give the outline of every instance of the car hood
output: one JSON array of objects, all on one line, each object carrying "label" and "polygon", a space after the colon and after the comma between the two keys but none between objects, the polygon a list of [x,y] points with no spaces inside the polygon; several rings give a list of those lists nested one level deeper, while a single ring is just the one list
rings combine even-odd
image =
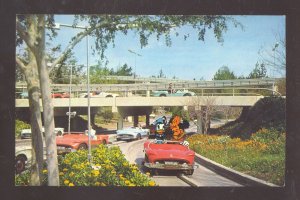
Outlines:
[{"label": "car hood", "polygon": [[184,156],[194,154],[194,151],[191,150],[186,146],[179,144],[158,144],[151,142],[148,141],[144,143],[144,147],[147,152],[150,152],[154,154],[160,155],[169,154],[171,153],[175,156]]},{"label": "car hood", "polygon": [[68,135],[61,136],[57,136],[56,139],[56,143],[57,145],[62,144],[69,144],[78,143],[88,139],[86,135],[82,134],[75,134],[77,135],[70,134],[66,134]]}]

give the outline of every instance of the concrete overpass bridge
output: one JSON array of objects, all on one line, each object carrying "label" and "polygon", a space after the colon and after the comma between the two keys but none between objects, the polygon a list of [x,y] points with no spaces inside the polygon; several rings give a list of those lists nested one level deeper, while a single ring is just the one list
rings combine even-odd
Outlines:
[{"label": "concrete overpass bridge", "polygon": [[[138,116],[145,115],[146,117],[146,124],[149,125],[149,115],[151,114],[153,107],[163,106],[183,106],[186,110],[188,106],[196,107],[201,109],[201,107],[206,106],[207,99],[213,100],[215,106],[229,106],[248,107],[253,105],[260,99],[264,96],[198,96],[188,96],[186,97],[124,97],[102,98],[90,98],[90,102],[91,114],[93,116],[98,112],[98,108],[105,107],[111,107],[113,112],[118,112],[120,116],[118,123],[118,127],[119,129],[123,127],[123,118],[129,116],[133,116],[134,125],[138,125]],[[54,107],[55,117],[65,117],[67,112],[69,111],[69,106],[70,106],[68,98],[54,98],[52,102]],[[86,98],[71,98],[71,110],[76,112],[79,115],[87,115],[88,99]],[[29,104],[28,99],[16,99],[16,112],[28,112]],[[40,101],[41,109],[42,111],[42,104]]]},{"label": "concrete overpass bridge", "polygon": [[[146,115],[146,124],[149,124],[149,117],[153,107],[162,106],[182,106],[186,108],[189,106],[205,106],[204,98],[214,98],[215,105],[248,107],[254,105],[262,96],[260,91],[269,91],[269,94],[276,93],[276,89],[275,85],[276,79],[271,78],[259,79],[246,79],[228,80],[208,81],[180,80],[176,79],[154,78],[129,77],[119,76],[109,76],[104,78],[111,80],[132,81],[140,83],[122,84],[90,84],[90,91],[106,91],[118,93],[121,97],[107,98],[90,98],[91,115],[95,115],[100,107],[111,107],[113,112],[118,112],[121,117],[118,124],[122,127],[122,118],[129,116],[134,116],[134,126],[138,123],[138,116],[142,115]],[[80,115],[86,115],[88,102],[86,98],[78,98],[80,94],[87,91],[87,84],[52,84],[51,88],[53,92],[67,92],[72,91],[71,96],[71,109]],[[158,90],[167,90],[171,81],[173,85],[173,90],[186,89],[195,91],[198,96],[192,97],[151,97],[151,91]],[[69,109],[69,98],[61,99],[53,99],[55,116],[65,117]],[[25,113],[28,109],[28,99],[16,99],[16,111]],[[23,83],[16,83],[16,92],[26,92],[28,86]],[[140,96],[130,95],[134,91],[139,91]],[[227,93],[220,93],[226,89]],[[207,97],[212,95],[215,97]]]}]

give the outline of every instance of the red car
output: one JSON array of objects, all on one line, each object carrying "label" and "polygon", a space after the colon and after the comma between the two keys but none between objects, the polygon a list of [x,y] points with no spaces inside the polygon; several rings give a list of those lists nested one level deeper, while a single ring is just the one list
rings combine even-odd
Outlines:
[{"label": "red car", "polygon": [[165,141],[161,144],[158,144],[153,141],[148,140],[144,144],[144,149],[145,155],[144,166],[149,169],[150,173],[153,172],[157,173],[157,169],[172,170],[178,170],[182,171],[187,175],[192,175],[194,171],[195,165],[194,159],[195,155],[195,152],[191,150],[186,146],[183,145],[176,141]]},{"label": "red car", "polygon": [[70,97],[69,93],[52,93],[51,96],[53,98],[70,98]]},{"label": "red car", "polygon": [[[57,136],[56,139],[57,150],[58,154],[61,154],[75,151],[81,149],[88,149],[88,135],[82,132],[71,132],[73,133],[66,134],[62,136]],[[95,137],[91,139],[91,147],[95,147],[101,144],[107,144],[109,140],[109,136],[107,135],[95,135]]]}]

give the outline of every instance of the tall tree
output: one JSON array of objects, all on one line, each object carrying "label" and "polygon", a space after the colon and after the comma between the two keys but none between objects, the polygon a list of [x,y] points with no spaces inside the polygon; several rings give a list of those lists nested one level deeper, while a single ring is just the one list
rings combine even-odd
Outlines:
[{"label": "tall tree", "polygon": [[267,71],[264,63],[259,64],[258,62],[257,62],[254,69],[250,73],[248,77],[250,79],[260,78],[264,78],[267,77]]},{"label": "tall tree", "polygon": [[227,80],[236,79],[236,77],[233,71],[229,71],[231,70],[226,66],[222,66],[222,67],[218,69],[218,70],[215,74],[213,78],[213,80]]},{"label": "tall tree", "polygon": [[[17,35],[17,44],[24,43],[30,59],[26,60],[18,55],[16,58],[18,67],[24,67],[23,71],[29,71],[24,74],[27,80],[33,79],[35,89],[31,86],[31,82],[27,81],[28,91],[36,91],[40,88],[42,96],[44,123],[45,128],[48,171],[48,185],[59,185],[59,181],[54,130],[54,124],[53,107],[50,92],[51,94],[49,74],[54,67],[61,63],[72,50],[76,44],[88,35],[95,38],[95,52],[99,53],[101,58],[105,58],[104,53],[110,43],[114,45],[114,40],[117,33],[127,34],[129,30],[133,30],[139,36],[141,48],[147,46],[149,37],[155,35],[158,40],[164,35],[166,46],[171,46],[171,33],[179,36],[177,28],[187,25],[191,26],[198,32],[198,40],[203,41],[207,29],[211,29],[218,42],[223,42],[223,33],[227,31],[228,23],[232,22],[236,26],[240,25],[234,18],[225,16],[187,16],[177,15],[169,16],[165,15],[161,16],[154,16],[136,15],[132,16],[122,15],[76,15],[73,25],[76,26],[80,21],[88,23],[88,26],[75,36],[71,38],[69,43],[65,49],[54,59],[51,66],[47,69],[47,58],[45,50],[46,27],[50,30],[47,36],[51,38],[57,36],[54,27],[54,20],[53,15],[18,15],[16,19]],[[40,136],[41,132],[38,125],[31,122],[32,126],[37,127],[32,129],[33,139],[33,144],[36,136]],[[38,102],[36,98],[37,104],[33,106],[30,103],[30,108],[34,110],[36,114],[32,117],[40,122]],[[35,96],[31,94],[29,101],[33,101]],[[187,32],[182,38],[187,39],[189,35]],[[35,146],[34,146],[36,152],[43,152]],[[31,73],[33,71],[38,71],[38,76]]]},{"label": "tall tree", "polygon": [[260,62],[265,64],[265,65],[268,69],[271,76],[276,75],[272,72],[274,72],[281,76],[281,77],[285,77],[286,75],[286,38],[281,34],[277,33],[274,37],[275,37],[275,41],[272,45],[263,47],[263,48],[259,50]]}]

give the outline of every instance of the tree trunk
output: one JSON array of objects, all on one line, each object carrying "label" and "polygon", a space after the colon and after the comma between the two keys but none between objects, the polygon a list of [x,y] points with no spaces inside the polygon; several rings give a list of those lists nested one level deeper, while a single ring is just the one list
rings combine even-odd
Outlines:
[{"label": "tree trunk", "polygon": [[31,159],[32,165],[31,172],[30,185],[33,186],[38,186],[42,184],[42,180],[43,158],[43,143],[41,113],[39,101],[40,97],[39,92],[39,86],[37,69],[36,65],[30,67],[25,74],[27,83],[28,95],[29,100],[30,116],[31,125],[32,139],[32,161]]},{"label": "tree trunk", "polygon": [[45,15],[39,15],[38,34],[38,42],[36,47],[37,49],[36,54],[36,58],[39,72],[40,84],[42,96],[43,108],[43,112],[45,132],[45,137],[47,156],[48,181],[48,186],[59,186],[59,176],[57,155],[56,140],[56,136],[54,130],[55,125],[54,124],[54,112],[52,102],[50,85],[49,74],[46,64],[45,45]]}]

